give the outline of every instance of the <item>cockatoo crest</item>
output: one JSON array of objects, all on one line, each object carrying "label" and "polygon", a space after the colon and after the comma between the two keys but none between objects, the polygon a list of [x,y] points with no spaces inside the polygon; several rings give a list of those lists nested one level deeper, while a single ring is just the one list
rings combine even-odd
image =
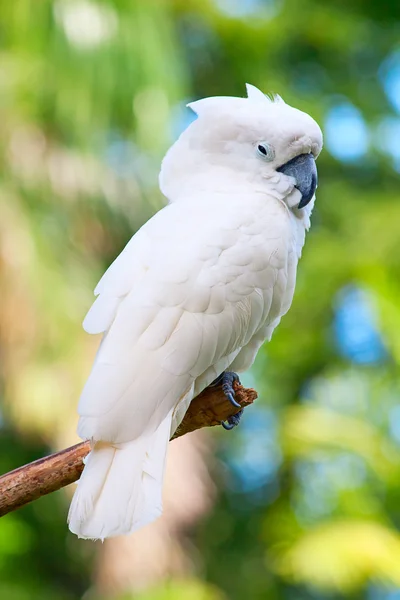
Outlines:
[{"label": "cockatoo crest", "polygon": [[[232,100],[237,100],[241,101],[244,99],[225,96],[217,96],[215,97],[210,97],[201,99],[187,104],[187,106],[191,109],[198,115],[203,114],[231,101]],[[263,104],[267,109],[272,103],[279,104],[285,104],[282,98],[276,94],[266,95],[255,86],[247,83],[246,85],[247,95],[247,100],[253,104]]]}]

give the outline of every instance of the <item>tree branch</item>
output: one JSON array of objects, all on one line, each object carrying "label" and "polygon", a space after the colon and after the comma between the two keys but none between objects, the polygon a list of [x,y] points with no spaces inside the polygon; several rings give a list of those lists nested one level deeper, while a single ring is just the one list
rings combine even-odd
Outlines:
[{"label": "tree branch", "polygon": [[[83,460],[90,451],[90,442],[86,441],[40,459],[12,471],[0,477],[0,517],[25,505],[43,496],[60,489],[78,480],[82,472],[84,465]],[[218,425],[239,411],[226,398],[220,386],[207,388],[192,401],[182,422],[172,439],[201,428]],[[252,389],[247,389],[235,382],[234,387],[236,393],[235,398],[243,408],[252,403],[257,397],[257,392]]]}]

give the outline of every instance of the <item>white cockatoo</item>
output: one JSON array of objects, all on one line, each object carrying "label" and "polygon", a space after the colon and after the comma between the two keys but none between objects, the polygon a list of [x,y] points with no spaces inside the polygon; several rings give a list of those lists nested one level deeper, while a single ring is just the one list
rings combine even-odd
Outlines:
[{"label": "white cockatoo", "polygon": [[69,524],[71,531],[83,538],[104,538],[132,532],[158,517],[162,511],[162,485],[168,441],[182,419],[193,397],[225,372],[243,372],[251,366],[262,343],[270,339],[273,331],[290,307],[294,291],[297,265],[309,226],[317,182],[316,159],[322,148],[322,131],[310,116],[288,105],[278,95],[271,99],[253,86],[247,85],[248,98],[224,97],[205,98],[187,105],[199,116],[181,135],[167,153],[162,163],[159,186],[169,202],[137,232],[102,278],[95,291],[97,298],[85,318],[84,327],[88,333],[104,335],[91,372],[80,399],[78,432],[81,438],[91,440],[93,445],[70,507]]}]

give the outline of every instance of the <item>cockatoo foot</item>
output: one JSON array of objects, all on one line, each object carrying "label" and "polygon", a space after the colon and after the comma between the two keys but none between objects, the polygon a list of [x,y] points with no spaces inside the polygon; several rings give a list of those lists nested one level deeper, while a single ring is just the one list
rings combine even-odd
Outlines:
[{"label": "cockatoo foot", "polygon": [[240,383],[239,377],[236,373],[227,371],[229,372],[223,372],[222,376],[222,389],[225,395],[232,405],[236,407],[240,408],[240,404],[235,400],[235,392],[233,388],[233,383],[236,382]]},{"label": "cockatoo foot", "polygon": [[[232,405],[238,408],[241,406],[235,399],[235,392],[233,388],[233,383],[236,382],[240,383],[239,377],[236,373],[227,371],[228,372],[224,372],[213,381],[210,386],[222,385],[222,389],[226,398],[230,401]],[[236,414],[228,418],[226,422],[222,421],[221,422],[222,427],[227,430],[231,430],[238,425],[243,412],[243,409]]]},{"label": "cockatoo foot", "polygon": [[221,423],[222,427],[226,430],[231,430],[239,424],[241,417],[243,413],[243,409],[235,415],[232,416],[227,419],[227,422],[221,421]]},{"label": "cockatoo foot", "polygon": [[234,398],[235,394],[233,387],[233,383],[236,382],[240,383],[239,377],[236,373],[227,371],[217,377],[210,385],[210,387],[213,386],[222,385],[222,389],[225,395],[232,405],[238,408],[241,406]]}]

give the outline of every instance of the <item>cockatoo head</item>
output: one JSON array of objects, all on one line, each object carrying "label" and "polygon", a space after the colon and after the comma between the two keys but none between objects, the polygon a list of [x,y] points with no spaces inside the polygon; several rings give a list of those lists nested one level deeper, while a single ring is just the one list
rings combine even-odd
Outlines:
[{"label": "cockatoo head", "polygon": [[258,191],[266,191],[284,201],[297,214],[313,200],[317,182],[317,173],[315,161],[322,148],[322,133],[316,122],[307,114],[288,105],[278,95],[270,99],[254,86],[247,84],[248,98],[226,97],[211,97],[196,101],[188,105],[199,117],[188,127],[164,158],[160,179],[161,189],[170,201],[174,201],[191,191],[198,190],[222,192],[239,191],[249,186]]}]

